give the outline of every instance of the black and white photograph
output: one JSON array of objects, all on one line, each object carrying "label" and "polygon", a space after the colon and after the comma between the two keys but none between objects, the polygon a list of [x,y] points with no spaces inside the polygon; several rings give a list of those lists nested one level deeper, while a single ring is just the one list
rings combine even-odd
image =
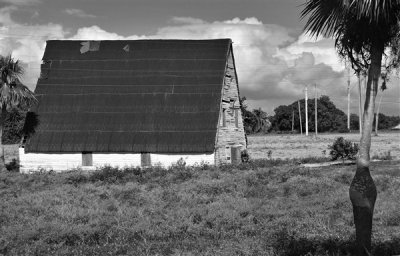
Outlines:
[{"label": "black and white photograph", "polygon": [[400,0],[0,0],[0,256],[145,255],[150,256],[400,256]]}]

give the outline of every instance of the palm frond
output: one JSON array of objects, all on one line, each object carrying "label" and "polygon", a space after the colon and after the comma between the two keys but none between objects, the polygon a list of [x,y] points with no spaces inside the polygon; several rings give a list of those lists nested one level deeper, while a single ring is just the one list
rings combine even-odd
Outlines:
[{"label": "palm frond", "polygon": [[357,73],[369,66],[370,59],[369,52],[372,45],[382,45],[385,47],[393,47],[393,38],[398,37],[400,14],[400,0],[307,0],[301,13],[301,18],[309,17],[308,18],[305,28],[312,36],[317,36],[321,35],[335,38],[335,46],[340,56],[350,61],[353,68]]},{"label": "palm frond", "polygon": [[24,70],[19,61],[20,60],[14,60],[11,55],[4,56],[0,56],[0,77],[1,81],[0,88],[0,108],[4,107],[9,111],[13,109],[26,109],[37,103],[37,101],[33,93],[24,85],[20,82],[20,78],[24,72]]},{"label": "palm frond", "polygon": [[10,84],[4,84],[0,89],[0,106],[6,107],[7,111],[11,111],[13,109],[27,109],[31,107],[37,103],[37,100],[33,92],[29,90],[26,86],[19,82],[19,80],[17,80]]},{"label": "palm frond", "polygon": [[305,6],[301,13],[301,18],[303,19],[309,15],[309,18],[306,23],[305,30],[316,36],[323,35],[328,37],[335,36],[341,33],[341,27],[346,26],[357,21],[362,21],[366,27],[367,26],[378,27],[395,22],[399,22],[399,16],[400,0],[309,0],[303,5]]},{"label": "palm frond", "polygon": [[2,83],[10,83],[18,79],[23,75],[24,71],[24,70],[19,61],[20,60],[14,60],[11,55],[4,56],[0,56],[0,78]]},{"label": "palm frond", "polygon": [[386,22],[391,20],[391,16],[395,7],[400,5],[400,0],[361,0],[363,1],[357,0],[351,0],[350,7],[357,11],[358,18],[367,18],[371,24],[376,24],[380,22]]},{"label": "palm frond", "polygon": [[305,26],[306,31],[310,32],[311,36],[315,36],[317,37],[321,35],[329,37],[333,36],[339,30],[347,10],[346,3],[348,1],[342,0],[309,0],[304,4],[305,6],[301,13],[301,19],[305,19],[308,15],[309,17]]}]

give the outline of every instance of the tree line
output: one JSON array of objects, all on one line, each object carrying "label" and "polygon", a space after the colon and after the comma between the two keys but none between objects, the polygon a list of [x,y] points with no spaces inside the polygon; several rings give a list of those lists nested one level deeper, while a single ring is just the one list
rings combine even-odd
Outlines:
[{"label": "tree line", "polygon": [[[274,109],[274,115],[269,115],[260,108],[249,111],[245,96],[241,99],[242,105],[242,112],[245,130],[247,134],[274,132],[291,132],[300,133],[301,128],[305,132],[305,98],[287,105],[281,105]],[[347,128],[347,116],[342,110],[338,109],[328,96],[321,96],[317,101],[317,116],[318,132],[350,132]],[[389,116],[379,113],[378,130],[387,130],[392,128],[400,123],[400,116]],[[315,132],[315,99],[309,99],[307,104],[308,122],[309,132]],[[350,114],[350,131],[359,131],[359,119],[357,114]]]}]

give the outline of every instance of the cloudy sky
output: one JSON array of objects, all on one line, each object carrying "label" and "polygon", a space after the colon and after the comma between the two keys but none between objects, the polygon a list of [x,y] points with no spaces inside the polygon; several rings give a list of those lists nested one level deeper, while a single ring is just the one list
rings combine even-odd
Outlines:
[{"label": "cloudy sky", "polygon": [[[23,61],[26,69],[24,81],[31,89],[35,88],[46,40],[55,39],[90,39],[94,40],[109,39],[166,39],[170,38],[193,39],[232,38],[234,53],[238,72],[241,95],[247,97],[250,107],[255,108],[261,107],[272,115],[274,108],[283,104],[289,104],[304,97],[304,89],[307,84],[310,98],[314,98],[314,87],[316,83],[318,96],[327,94],[342,111],[347,109],[347,73],[343,64],[336,55],[332,40],[321,38],[317,40],[304,34],[302,30],[304,22],[299,19],[302,4],[306,0],[67,0],[0,0],[0,54],[12,53],[14,57]],[[381,112],[397,116],[400,112],[400,81],[393,76],[389,84],[389,89],[383,93]],[[358,113],[357,79],[351,75],[351,112]]]}]

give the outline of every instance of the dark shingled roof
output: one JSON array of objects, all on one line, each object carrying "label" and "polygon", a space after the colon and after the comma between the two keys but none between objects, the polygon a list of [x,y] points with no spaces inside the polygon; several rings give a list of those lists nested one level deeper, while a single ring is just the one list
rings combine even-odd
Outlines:
[{"label": "dark shingled roof", "polygon": [[159,40],[101,41],[98,50],[80,53],[83,41],[48,41],[44,55],[40,78],[35,91],[39,102],[35,111],[39,116],[40,123],[35,134],[27,141],[26,152],[60,153],[89,151],[90,152],[151,153],[212,153],[214,149],[223,81],[228,54],[231,47],[231,39],[219,39],[217,40]]}]

